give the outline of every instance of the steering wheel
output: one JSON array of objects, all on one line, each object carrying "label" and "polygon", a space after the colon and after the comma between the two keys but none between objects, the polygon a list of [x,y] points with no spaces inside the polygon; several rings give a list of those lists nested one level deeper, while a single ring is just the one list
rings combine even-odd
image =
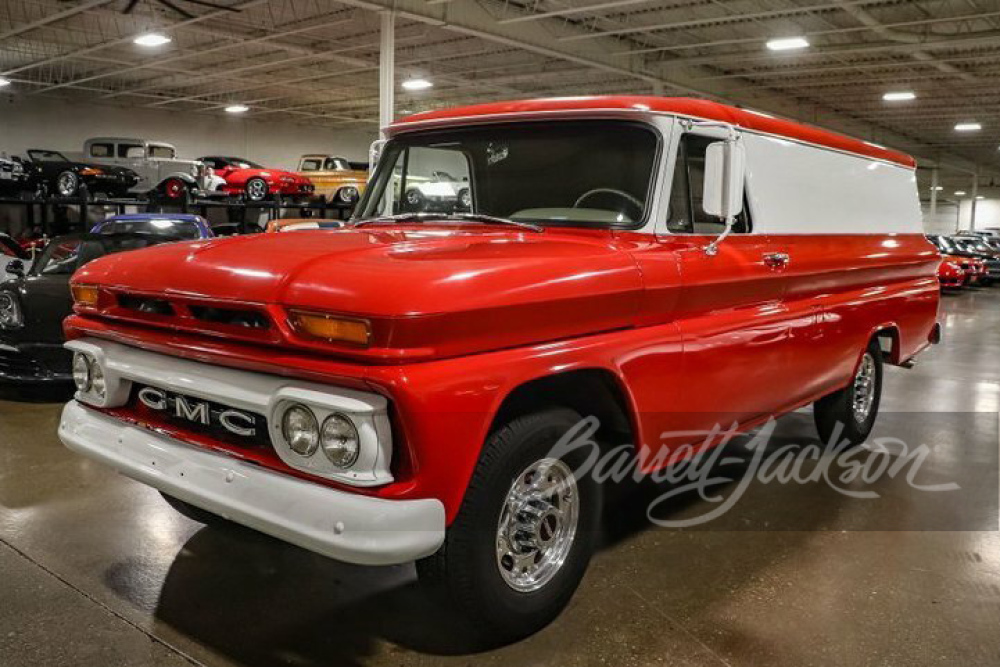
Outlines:
[{"label": "steering wheel", "polygon": [[610,194],[622,198],[629,205],[635,207],[635,215],[630,217],[637,220],[642,214],[643,208],[643,204],[639,199],[625,191],[611,188],[594,188],[584,193],[578,197],[573,206],[575,208],[580,208],[582,203],[587,199],[598,194]]}]

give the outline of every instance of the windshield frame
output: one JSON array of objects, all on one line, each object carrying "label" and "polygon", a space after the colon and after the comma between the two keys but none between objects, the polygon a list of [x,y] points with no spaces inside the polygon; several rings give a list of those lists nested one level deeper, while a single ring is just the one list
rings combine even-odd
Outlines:
[{"label": "windshield frame", "polygon": [[[384,216],[361,214],[371,205],[372,201],[380,198],[391,180],[393,168],[388,165],[388,157],[396,154],[398,145],[408,145],[410,138],[425,139],[427,143],[433,143],[435,135],[450,135],[460,132],[523,127],[527,124],[556,126],[575,125],[597,125],[632,126],[649,132],[655,141],[649,178],[643,202],[643,214],[640,219],[628,222],[598,221],[565,221],[532,219],[521,222],[546,228],[568,228],[598,230],[638,230],[648,226],[657,205],[657,188],[663,165],[663,155],[666,144],[663,133],[655,123],[641,119],[597,117],[572,117],[563,119],[531,119],[455,125],[403,132],[391,138],[384,147],[369,183],[351,218],[352,222],[379,218]],[[469,182],[474,194],[476,187],[476,174],[470,169]],[[473,210],[469,213],[494,215],[487,212]],[[441,214],[442,219],[447,219],[447,214]]]}]

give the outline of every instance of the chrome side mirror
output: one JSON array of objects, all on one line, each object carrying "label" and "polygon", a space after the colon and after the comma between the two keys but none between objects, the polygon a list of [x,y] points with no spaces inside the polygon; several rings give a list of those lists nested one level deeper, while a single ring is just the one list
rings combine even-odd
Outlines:
[{"label": "chrome side mirror", "polygon": [[714,142],[708,145],[706,150],[703,189],[703,208],[706,213],[725,220],[725,230],[704,249],[707,255],[717,254],[719,244],[731,233],[736,217],[742,212],[746,162],[744,145],[736,135],[723,141]]}]

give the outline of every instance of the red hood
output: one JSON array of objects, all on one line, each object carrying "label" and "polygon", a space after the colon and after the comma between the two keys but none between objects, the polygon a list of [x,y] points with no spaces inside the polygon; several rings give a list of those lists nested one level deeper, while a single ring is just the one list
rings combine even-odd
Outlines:
[{"label": "red hood", "polygon": [[495,228],[464,229],[422,226],[405,228],[299,232],[288,234],[265,234],[159,246],[137,252],[106,257],[87,264],[74,277],[74,282],[221,302],[229,301],[313,310],[364,317],[372,320],[373,330],[391,358],[441,356],[552,340],[633,325],[642,288],[640,275],[630,255],[614,247],[611,233],[525,232]]}]

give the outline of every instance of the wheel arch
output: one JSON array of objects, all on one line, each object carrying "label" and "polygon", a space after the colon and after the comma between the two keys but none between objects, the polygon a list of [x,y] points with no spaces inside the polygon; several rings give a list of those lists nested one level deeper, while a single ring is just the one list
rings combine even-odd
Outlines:
[{"label": "wheel arch", "polygon": [[878,341],[883,353],[883,362],[893,365],[900,365],[902,362],[901,355],[900,332],[898,325],[894,322],[887,322],[873,328],[869,336],[869,341],[873,339]]},{"label": "wheel arch", "polygon": [[598,418],[600,425],[599,433],[605,437],[626,437],[628,442],[634,445],[638,442],[638,421],[634,406],[621,378],[609,369],[597,367],[587,367],[543,375],[521,382],[510,389],[499,404],[490,423],[489,433],[493,432],[515,417],[549,407],[559,406],[573,409],[584,417],[592,415]]}]

